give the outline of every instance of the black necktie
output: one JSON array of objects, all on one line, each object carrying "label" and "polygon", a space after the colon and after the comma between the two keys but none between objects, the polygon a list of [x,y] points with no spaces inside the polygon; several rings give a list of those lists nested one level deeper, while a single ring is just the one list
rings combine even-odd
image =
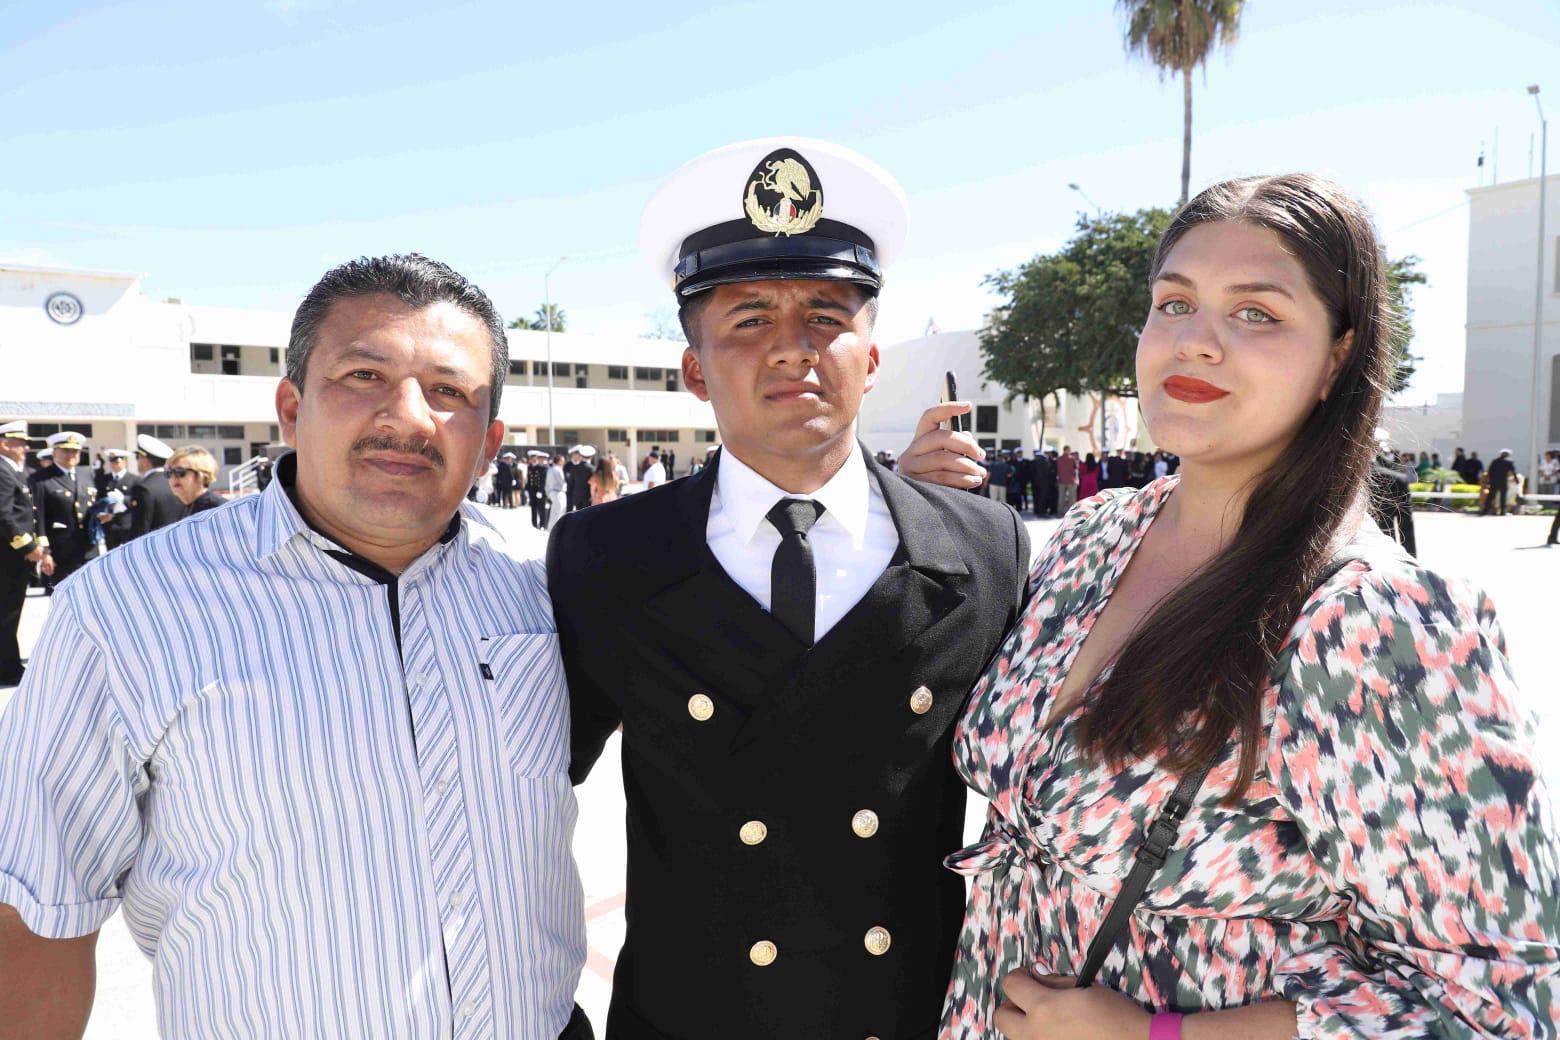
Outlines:
[{"label": "black necktie", "polygon": [[824,512],[823,505],[813,500],[788,498],[777,503],[765,516],[781,534],[781,542],[773,557],[771,576],[771,614],[805,644],[811,646],[814,641],[816,578],[813,558],[808,533]]}]

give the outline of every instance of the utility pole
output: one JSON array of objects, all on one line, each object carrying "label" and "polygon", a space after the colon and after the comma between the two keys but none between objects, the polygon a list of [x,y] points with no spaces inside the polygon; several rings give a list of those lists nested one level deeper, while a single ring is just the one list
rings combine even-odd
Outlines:
[{"label": "utility pole", "polygon": [[561,256],[544,275],[544,317],[546,329],[547,384],[549,448],[557,447],[556,431],[554,421],[553,393],[554,385],[554,369],[551,350],[551,334],[553,322],[553,314],[550,304],[550,276],[567,260],[567,256]]},{"label": "utility pole", "polygon": [[1530,495],[1537,492],[1538,470],[1539,387],[1541,367],[1545,256],[1545,218],[1547,163],[1547,123],[1539,96],[1539,85],[1528,86],[1528,93],[1534,97],[1541,125],[1539,192],[1538,196],[1537,251],[1537,268],[1535,280],[1534,337],[1530,397],[1530,433],[1528,459],[1528,487]]}]

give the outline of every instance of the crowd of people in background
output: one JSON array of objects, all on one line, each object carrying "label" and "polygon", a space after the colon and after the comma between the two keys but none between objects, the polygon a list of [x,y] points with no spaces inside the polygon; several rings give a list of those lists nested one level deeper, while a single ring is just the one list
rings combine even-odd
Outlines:
[{"label": "crowd of people in background", "polygon": [[[530,507],[532,528],[549,531],[564,514],[614,500],[629,492],[634,482],[639,486],[632,490],[648,490],[677,476],[677,453],[654,445],[639,462],[637,479],[631,481],[629,469],[613,450],[602,452],[593,445],[580,444],[561,452],[532,448],[525,451],[523,461],[518,451],[507,449],[501,452],[471,489],[468,498],[496,508],[507,509]],[[694,475],[704,469],[705,458],[694,457],[682,475]]]},{"label": "crowd of people in background", "polygon": [[1101,452],[1098,457],[1090,450],[1080,455],[1068,444],[1059,451],[1052,449],[1033,453],[1029,458],[1021,448],[1003,448],[989,454],[982,463],[990,476],[980,493],[1038,517],[1060,517],[1074,504],[1108,489],[1126,487],[1141,489],[1153,481],[1178,471],[1179,457],[1164,451],[1143,452],[1118,449]]}]

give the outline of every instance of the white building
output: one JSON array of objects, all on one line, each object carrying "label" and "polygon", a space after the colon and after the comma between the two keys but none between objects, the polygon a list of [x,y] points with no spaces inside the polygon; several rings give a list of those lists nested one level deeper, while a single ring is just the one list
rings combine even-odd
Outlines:
[{"label": "white building", "polygon": [[1391,447],[1395,450],[1429,454],[1440,453],[1443,464],[1449,465],[1456,447],[1462,446],[1471,451],[1478,450],[1486,461],[1493,456],[1484,449],[1463,443],[1463,393],[1441,393],[1435,401],[1420,404],[1388,406],[1383,409],[1381,425],[1389,434]]},{"label": "white building", "polygon": [[[1488,460],[1499,450],[1510,448],[1520,472],[1529,470],[1530,389],[1533,384],[1535,278],[1539,252],[1537,237],[1538,178],[1534,178],[1470,190],[1470,220],[1465,375],[1462,436],[1464,446]],[[1560,278],[1560,175],[1547,178],[1542,294],[1542,338],[1538,387],[1538,452],[1560,447]]]},{"label": "white building", "polygon": [[899,454],[910,444],[921,413],[940,401],[945,372],[955,372],[960,398],[973,402],[972,431],[985,449],[1022,448],[1026,453],[1070,446],[1081,455],[1102,455],[1102,449],[1153,450],[1134,399],[1062,395],[1060,402],[1047,399],[1042,413],[1041,402],[1005,401],[1007,390],[1003,385],[982,381],[984,362],[976,329],[935,334],[881,348],[877,386],[866,397],[862,406],[860,436],[871,452],[890,450]]},{"label": "white building", "polygon": [[[175,447],[198,442],[230,469],[279,441],[273,399],[292,318],[291,313],[216,308],[146,298],[137,274],[0,264],[0,419],[27,418],[35,438],[65,428],[88,435],[90,457],[110,447],[132,448],[138,433],[151,433]],[[510,368],[499,415],[509,426],[508,445],[519,448],[590,444],[615,451],[635,473],[638,458],[654,444],[675,453],[679,472],[717,440],[713,410],[680,387],[681,343],[632,338],[608,339],[554,332],[550,352],[544,332],[510,331]]]}]

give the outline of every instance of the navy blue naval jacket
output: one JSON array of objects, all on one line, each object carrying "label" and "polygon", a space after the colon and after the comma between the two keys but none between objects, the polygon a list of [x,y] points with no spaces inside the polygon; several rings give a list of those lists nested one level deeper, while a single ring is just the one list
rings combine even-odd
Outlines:
[{"label": "navy blue naval jacket", "polygon": [[628,853],[627,932],[614,977],[607,1040],[688,1040],[933,1037],[937,1026],[964,907],[963,880],[941,866],[943,857],[961,846],[966,792],[950,761],[951,731],[969,692],[1023,608],[1029,552],[1028,534],[1012,509],[979,496],[907,480],[866,458],[899,533],[900,549],[866,596],[814,646],[807,648],[726,575],[704,541],[719,456],[700,474],[563,518],[550,539],[547,572],[572,699],[572,776],[581,782],[621,722]]}]

